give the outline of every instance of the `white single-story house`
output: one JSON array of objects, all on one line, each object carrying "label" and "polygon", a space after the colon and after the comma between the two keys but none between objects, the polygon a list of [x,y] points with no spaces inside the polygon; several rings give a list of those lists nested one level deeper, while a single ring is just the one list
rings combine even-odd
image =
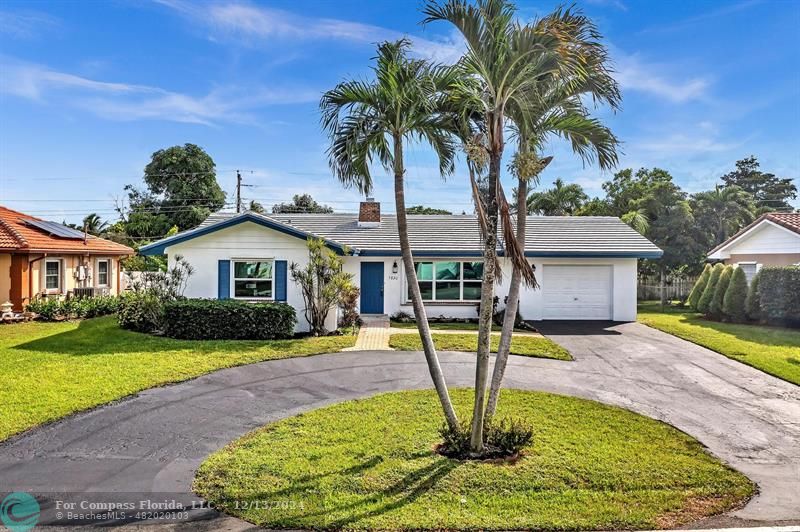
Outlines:
[{"label": "white single-story house", "polygon": [[740,267],[744,270],[748,283],[762,266],[787,266],[800,264],[800,213],[766,213],[709,252],[707,256],[709,260],[718,261]]},{"label": "white single-story house", "polygon": [[[361,314],[392,314],[398,311],[412,312],[401,258],[395,215],[381,215],[379,202],[362,201],[359,214],[297,214],[215,213],[198,227],[142,247],[139,252],[146,255],[167,254],[171,263],[179,254],[195,268],[184,293],[188,297],[286,301],[298,310],[298,330],[308,329],[301,313],[304,305],[301,293],[288,274],[290,263],[304,264],[308,257],[306,239],[323,238],[331,249],[344,256],[344,266],[361,290],[360,309]],[[637,259],[660,257],[663,251],[615,217],[559,217],[529,216],[525,253],[529,257],[541,287],[537,290],[522,289],[519,313],[527,320],[599,320],[632,321],[636,319]],[[476,318],[482,275],[482,246],[477,219],[471,215],[409,215],[408,220],[410,239],[418,276],[429,317]],[[510,263],[500,260],[505,283],[512,277]],[[502,299],[507,292],[507,285],[499,284],[496,293]],[[337,317],[332,312],[328,329],[334,329]]]}]

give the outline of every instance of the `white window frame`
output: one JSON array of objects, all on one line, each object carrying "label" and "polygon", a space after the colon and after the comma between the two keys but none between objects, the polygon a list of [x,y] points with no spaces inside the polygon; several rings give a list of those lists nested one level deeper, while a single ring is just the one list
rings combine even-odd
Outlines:
[{"label": "white window frame", "polygon": [[[97,259],[95,262],[95,286],[100,287],[107,288],[111,286],[111,259],[105,258],[101,259]],[[105,262],[106,266],[106,277],[107,275],[106,283],[100,283],[100,264]]]},{"label": "white window frame", "polygon": [[[432,282],[433,299],[423,299],[423,304],[445,304],[449,303],[456,304],[474,304],[480,302],[480,298],[476,299],[463,299],[463,293],[465,283],[471,283],[478,284],[482,283],[482,279],[469,280],[465,280],[463,276],[464,272],[463,263],[468,262],[478,262],[483,263],[483,260],[472,260],[460,258],[440,259],[424,259],[415,259],[414,263],[432,263],[432,280],[418,280],[418,282]],[[438,299],[436,296],[436,264],[453,262],[459,263],[459,278],[450,280],[446,279],[438,280],[438,282],[455,282],[459,283],[459,299]],[[403,293],[404,303],[410,303],[411,301],[408,295],[409,286],[407,276],[404,276],[404,280]]]},{"label": "white window frame", "polygon": [[[44,258],[44,267],[42,273],[42,291],[47,294],[59,294],[63,293],[64,275],[64,266],[62,258]],[[58,273],[57,277],[58,285],[56,288],[48,288],[47,283],[48,276],[47,269],[47,264],[54,263],[58,265]]]},{"label": "white window frame", "polygon": [[[276,289],[275,272],[276,258],[232,258],[230,261],[230,296],[232,299],[256,301],[274,301]],[[272,263],[271,273],[272,275],[270,279],[257,279],[263,281],[270,280],[272,284],[272,293],[271,297],[236,297],[235,282],[238,280],[242,281],[249,280],[254,280],[247,278],[235,278],[235,264],[238,262],[268,262]]]}]

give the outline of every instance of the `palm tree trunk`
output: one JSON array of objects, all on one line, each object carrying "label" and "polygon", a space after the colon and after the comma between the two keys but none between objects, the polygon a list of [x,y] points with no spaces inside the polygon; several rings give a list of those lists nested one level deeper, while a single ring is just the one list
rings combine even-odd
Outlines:
[{"label": "palm tree trunk", "polygon": [[488,374],[495,277],[496,279],[497,253],[498,205],[497,192],[503,148],[502,129],[502,118],[491,112],[488,123],[491,129],[490,142],[490,159],[488,177],[488,197],[486,203],[486,215],[488,223],[484,244],[484,271],[482,283],[475,381],[475,393],[470,441],[470,448],[473,453],[481,453],[484,447],[483,436],[486,393]]},{"label": "palm tree trunk", "polygon": [[446,421],[450,429],[454,431],[459,429],[459,422],[451,400],[432,337],[420,291],[409,241],[404,193],[404,172],[402,138],[394,136],[394,173],[396,213],[401,251],[404,267],[418,329],[430,374],[445,415]]},{"label": "palm tree trunk", "polygon": [[[496,411],[501,386],[510,352],[510,346],[518,308],[522,275],[519,268],[514,267],[511,277],[503,325],[501,332],[491,383],[488,402],[486,408],[485,423],[490,422]],[[521,178],[518,182],[516,240],[523,250],[525,242],[527,208],[527,194],[528,182]]]}]

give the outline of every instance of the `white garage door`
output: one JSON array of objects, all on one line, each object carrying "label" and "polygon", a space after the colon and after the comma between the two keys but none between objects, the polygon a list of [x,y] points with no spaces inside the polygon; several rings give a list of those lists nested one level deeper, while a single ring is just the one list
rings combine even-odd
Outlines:
[{"label": "white garage door", "polygon": [[611,320],[613,316],[613,306],[612,265],[544,265],[544,272],[542,284],[543,296],[543,319],[584,320]]}]

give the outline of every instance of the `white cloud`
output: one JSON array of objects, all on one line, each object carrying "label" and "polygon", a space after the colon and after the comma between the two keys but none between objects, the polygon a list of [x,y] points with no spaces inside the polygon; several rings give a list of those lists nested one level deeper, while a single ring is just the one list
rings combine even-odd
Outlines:
[{"label": "white cloud", "polygon": [[209,124],[224,122],[255,123],[250,111],[270,105],[290,104],[317,101],[320,94],[316,91],[297,87],[277,88],[251,87],[215,89],[204,95],[196,96],[144,85],[98,81],[67,73],[57,71],[38,65],[0,58],[0,68],[5,73],[0,84],[0,93],[5,93],[45,103],[54,102],[86,110],[104,118],[125,121],[151,119],[190,123]]},{"label": "white cloud", "polygon": [[729,151],[742,145],[742,143],[722,142],[712,136],[702,135],[689,135],[682,133],[676,133],[665,137],[633,143],[631,147],[650,152],[655,152],[676,157],[686,156],[686,154],[698,153],[721,152]]},{"label": "white cloud", "polygon": [[211,37],[216,40],[233,40],[244,45],[271,38],[302,40],[336,40],[370,45],[382,41],[408,37],[412,43],[412,53],[421,57],[447,63],[455,62],[463,53],[465,47],[460,35],[454,33],[445,38],[434,40],[408,35],[388,28],[340,19],[307,17],[279,9],[257,6],[240,2],[222,2],[207,4],[192,4],[178,0],[153,0],[157,3],[174,10],[195,23],[208,28],[211,32]]},{"label": "white cloud", "polygon": [[616,78],[623,90],[631,90],[649,93],[675,103],[684,103],[691,100],[696,100],[705,96],[710,85],[709,81],[703,78],[697,77],[676,80],[667,78],[665,74],[667,69],[663,66],[645,64],[637,55],[627,55],[618,53],[616,59]]},{"label": "white cloud", "polygon": [[43,13],[33,12],[18,12],[0,11],[0,33],[8,35],[14,38],[23,39],[27,39],[38,37],[42,32],[49,31],[58,24],[58,20],[51,16]]}]

